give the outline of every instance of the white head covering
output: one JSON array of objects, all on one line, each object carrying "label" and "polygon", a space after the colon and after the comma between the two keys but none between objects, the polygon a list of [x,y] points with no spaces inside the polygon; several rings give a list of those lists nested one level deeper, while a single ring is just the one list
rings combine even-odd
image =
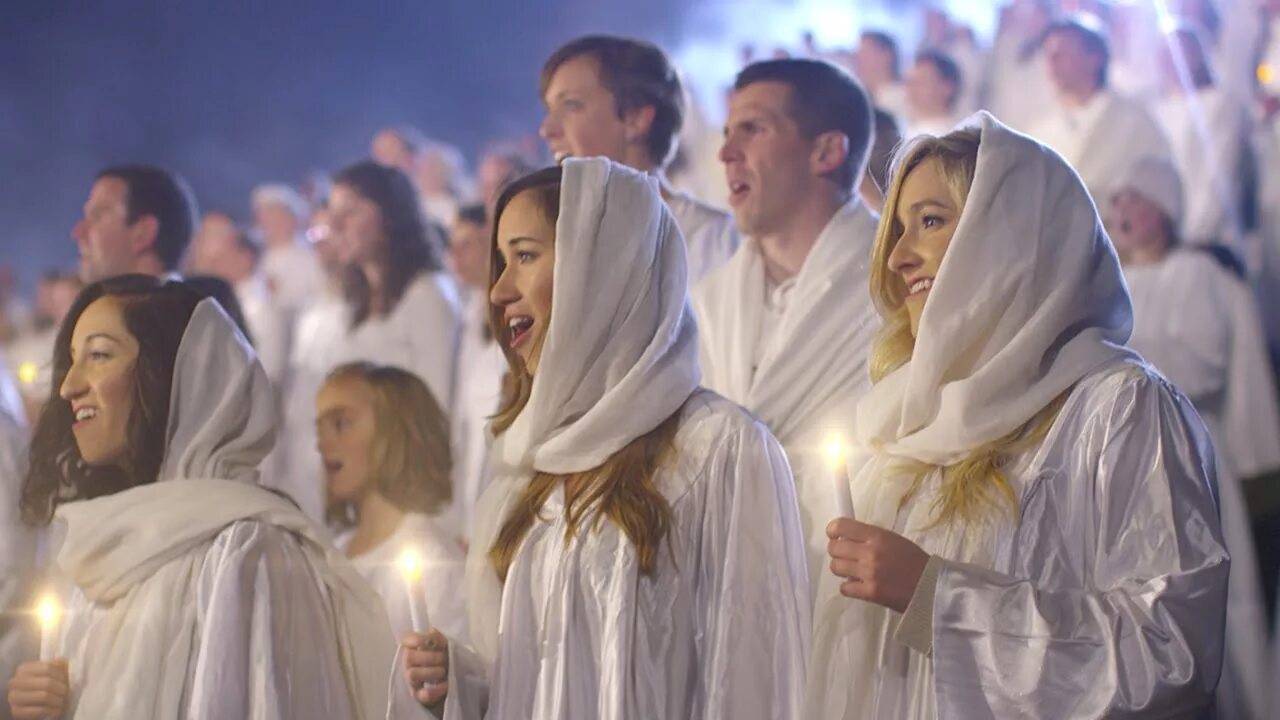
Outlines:
[{"label": "white head covering", "polygon": [[[356,710],[364,719],[382,714],[386,696],[385,679],[395,652],[386,630],[388,622],[380,599],[291,501],[256,485],[258,464],[273,446],[276,418],[269,381],[247,341],[214,299],[204,299],[196,306],[180,343],[175,366],[167,430],[168,445],[157,481],[107,496],[64,504],[55,513],[55,565],[91,600],[109,608],[111,616],[99,633],[120,633],[119,641],[101,643],[101,657],[95,657],[94,677],[104,679],[83,689],[80,708],[131,708],[130,718],[171,717],[182,697],[196,619],[195,585],[207,548],[221,531],[237,521],[253,519],[294,533],[327,592],[349,692],[364,705]],[[128,683],[112,684],[111,678],[129,678]]]},{"label": "white head covering", "polygon": [[263,206],[272,205],[281,205],[287,209],[300,221],[306,221],[309,213],[308,203],[303,195],[288,185],[280,183],[258,185],[252,192],[252,206],[256,209]]},{"label": "white head covering", "polygon": [[553,307],[529,401],[512,426],[494,440],[493,459],[499,472],[530,474],[534,471],[562,474],[594,469],[634,439],[654,429],[682,406],[700,382],[696,327],[687,298],[687,268],[683,238],[659,194],[656,179],[598,157],[564,162],[560,213],[556,227]]},{"label": "white head covering", "polygon": [[975,174],[964,209],[922,314],[911,360],[876,384],[858,406],[854,437],[860,445],[936,465],[948,465],[966,458],[974,449],[1012,433],[1079,380],[1107,363],[1137,357],[1124,347],[1132,330],[1132,310],[1119,262],[1081,180],[1059,155],[981,112],[965,124],[977,124],[981,133]]},{"label": "white head covering", "polygon": [[496,659],[501,588],[486,555],[507,515],[510,504],[535,471],[559,474],[588,471],[677,412],[700,384],[696,327],[687,297],[687,266],[684,241],[659,193],[657,180],[606,159],[569,159],[564,162],[560,211],[556,229],[553,307],[529,401],[511,428],[496,438],[491,453],[496,478],[477,508],[476,527],[467,567],[470,625],[474,646],[489,663]]},{"label": "white head covering", "polygon": [[1184,206],[1183,185],[1177,168],[1167,159],[1147,156],[1134,163],[1118,186],[1119,190],[1132,190],[1156,205],[1169,219],[1175,228],[1180,227],[1183,219]]},{"label": "white head covering", "polygon": [[171,394],[165,458],[159,476],[161,480],[184,478],[213,478],[257,482],[258,466],[274,446],[277,418],[271,383],[248,342],[214,300],[204,300],[196,308],[180,343]]}]

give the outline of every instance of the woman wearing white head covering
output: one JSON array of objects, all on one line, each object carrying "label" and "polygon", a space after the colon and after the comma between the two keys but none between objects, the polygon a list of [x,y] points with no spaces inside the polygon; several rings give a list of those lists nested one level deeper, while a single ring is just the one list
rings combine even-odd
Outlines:
[{"label": "woman wearing white head covering", "polygon": [[684,243],[653,179],[602,159],[578,160],[529,176],[508,189],[498,203],[492,316],[496,334],[504,341],[517,386],[493,424],[495,479],[481,498],[468,565],[471,649],[435,634],[406,637],[410,683],[447,682],[419,689],[420,701],[444,701],[445,718],[798,718],[809,627],[805,558],[794,485],[780,446],[760,422],[722,398],[698,389],[697,335],[688,301]]},{"label": "woman wearing white head covering", "polygon": [[849,476],[854,515],[831,522],[831,571],[822,577],[804,718],[1172,717],[1193,715],[1208,702],[1220,672],[1228,561],[1218,524],[1211,446],[1189,403],[1124,347],[1132,317],[1120,266],[1080,180],[1060,157],[982,113],[977,126],[909,146],[900,160],[874,251],[871,288],[887,324],[872,351],[873,390],[859,405]]},{"label": "woman wearing white head covering", "polygon": [[1215,441],[1223,532],[1233,564],[1230,576],[1224,668],[1217,695],[1219,718],[1260,718],[1266,716],[1268,659],[1265,638],[1266,615],[1249,513],[1241,481],[1280,469],[1280,418],[1272,372],[1255,300],[1247,286],[1202,249],[1179,248],[1177,230],[1183,215],[1182,186],[1176,168],[1167,161],[1149,158],[1137,163],[1111,200],[1107,223],[1122,261],[1134,309],[1133,348],[1188,396],[1204,419]]},{"label": "woman wearing white head covering", "polygon": [[25,664],[9,687],[9,701],[17,716],[84,718],[372,718],[383,714],[395,649],[381,603],[290,501],[257,485],[257,466],[273,445],[276,417],[267,377],[245,340],[215,302],[201,299],[186,287],[127,275],[87,287],[66,320],[56,348],[54,392],[36,430],[22,503],[29,520],[54,523],[54,575],[70,589],[64,598],[67,611],[53,646],[59,661]]}]

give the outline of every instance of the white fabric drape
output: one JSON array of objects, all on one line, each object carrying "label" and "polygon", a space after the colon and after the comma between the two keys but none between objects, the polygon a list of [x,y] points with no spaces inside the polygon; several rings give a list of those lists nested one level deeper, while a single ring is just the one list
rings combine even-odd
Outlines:
[{"label": "white fabric drape", "polygon": [[55,516],[55,572],[74,586],[59,648],[71,661],[72,695],[68,718],[324,717],[368,719],[381,716],[386,708],[388,677],[395,652],[380,599],[332,547],[322,532],[285,498],[255,485],[258,464],[272,447],[276,415],[267,377],[251,350],[216,303],[206,300],[197,305],[179,349],[171,397],[167,449],[158,481],[106,496],[60,505]]}]

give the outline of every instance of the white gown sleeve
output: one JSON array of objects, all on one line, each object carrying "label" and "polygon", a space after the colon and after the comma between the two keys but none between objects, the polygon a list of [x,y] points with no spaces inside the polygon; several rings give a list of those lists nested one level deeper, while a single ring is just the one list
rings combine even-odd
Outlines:
[{"label": "white gown sleeve", "polygon": [[1051,479],[1079,483],[1078,508],[1087,562],[1078,569],[1085,590],[1041,586],[1033,581],[955,562],[944,562],[939,574],[933,614],[933,655],[939,719],[979,718],[1180,717],[1208,703],[1221,671],[1228,565],[1215,500],[1212,452],[1188,425],[1198,422],[1187,401],[1154,381],[1128,386],[1108,402],[1095,427],[1084,429],[1075,457],[1064,459],[1067,470]]},{"label": "white gown sleeve", "polygon": [[353,719],[358,718],[343,673],[334,626],[334,609],[326,599],[321,582],[300,544],[290,533],[255,521],[242,521],[223,532],[207,555],[197,585],[198,638],[192,688],[186,718],[258,718],[264,720],[306,718]]},{"label": "white gown sleeve", "polygon": [[747,717],[794,718],[801,717],[811,625],[806,556],[794,481],[784,453],[777,441],[757,421],[737,434],[708,468],[705,516],[701,530],[702,564],[696,595],[701,608],[699,658],[702,713],[694,715],[705,720],[728,720]]}]

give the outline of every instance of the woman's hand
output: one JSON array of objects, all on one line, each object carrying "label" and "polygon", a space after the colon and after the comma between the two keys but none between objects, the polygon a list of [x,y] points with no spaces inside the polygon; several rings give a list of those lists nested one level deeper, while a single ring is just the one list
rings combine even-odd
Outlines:
[{"label": "woman's hand", "polygon": [[404,650],[405,675],[416,699],[424,705],[434,705],[445,700],[448,693],[447,683],[449,662],[448,639],[441,633],[434,629],[425,634],[410,632],[403,635],[400,642]]},{"label": "woman's hand", "polygon": [[15,720],[54,720],[61,718],[65,709],[69,690],[68,664],[64,658],[50,662],[30,662],[22,664],[8,684],[8,699],[11,712]]},{"label": "woman's hand", "polygon": [[930,556],[916,544],[896,533],[849,518],[840,518],[827,525],[828,550],[831,572],[845,580],[840,587],[840,592],[845,596],[878,604],[901,613],[907,609]]}]

